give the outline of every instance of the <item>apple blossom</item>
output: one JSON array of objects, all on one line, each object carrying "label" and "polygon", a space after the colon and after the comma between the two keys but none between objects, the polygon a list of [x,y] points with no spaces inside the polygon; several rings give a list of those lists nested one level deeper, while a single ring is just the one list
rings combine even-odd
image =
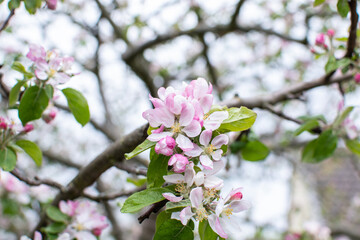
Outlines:
[{"label": "apple blossom", "polygon": [[354,79],[356,83],[360,83],[360,73],[356,73],[354,77]]},{"label": "apple blossom", "polygon": [[173,154],[173,150],[176,144],[175,140],[172,137],[166,136],[167,137],[163,138],[158,142],[157,143],[155,147],[155,152],[158,154],[162,154],[167,156],[171,156]]},{"label": "apple blossom", "polygon": [[173,171],[176,173],[181,173],[185,171],[186,167],[186,166],[189,162],[187,158],[184,156],[180,154],[174,154],[169,160],[168,164],[169,166],[173,166]]}]

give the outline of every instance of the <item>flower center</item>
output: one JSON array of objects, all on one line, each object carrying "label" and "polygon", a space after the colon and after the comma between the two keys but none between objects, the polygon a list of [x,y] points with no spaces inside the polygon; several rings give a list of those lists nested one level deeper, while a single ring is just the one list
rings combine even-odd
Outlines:
[{"label": "flower center", "polygon": [[213,145],[211,144],[205,149],[205,153],[208,155],[211,155],[209,154],[213,153],[214,149],[215,149]]},{"label": "flower center", "polygon": [[180,123],[176,122],[175,122],[173,126],[171,128],[173,133],[180,133],[181,132],[181,128]]},{"label": "flower center", "polygon": [[217,190],[214,188],[210,189],[206,189],[204,192],[204,195],[205,201],[210,202],[212,202],[212,198],[213,199],[218,197]]},{"label": "flower center", "polygon": [[184,184],[180,183],[182,184],[176,184],[175,191],[176,191],[182,194],[186,194],[187,192],[187,190]]},{"label": "flower center", "polygon": [[224,214],[230,218],[229,216],[232,215],[233,209],[231,208],[227,208],[223,211],[224,213]]},{"label": "flower center", "polygon": [[49,75],[49,78],[53,77],[56,73],[57,71],[54,69],[50,69],[50,71],[48,75]]},{"label": "flower center", "polygon": [[196,214],[196,219],[201,222],[203,220],[208,218],[208,215],[206,209],[202,206],[198,208],[197,207]]},{"label": "flower center", "polygon": [[82,224],[78,223],[77,223],[74,228],[78,231],[81,231],[85,229],[85,228]]},{"label": "flower center", "polygon": [[206,120],[209,116],[211,114],[207,113],[206,113],[203,118],[203,120]]}]

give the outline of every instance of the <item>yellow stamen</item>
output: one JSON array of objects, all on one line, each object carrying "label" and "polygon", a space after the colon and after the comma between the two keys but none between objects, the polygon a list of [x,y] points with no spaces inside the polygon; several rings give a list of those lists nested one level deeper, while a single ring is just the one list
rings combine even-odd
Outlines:
[{"label": "yellow stamen", "polygon": [[209,155],[213,152],[215,148],[214,147],[211,143],[205,150],[205,153]]},{"label": "yellow stamen", "polygon": [[79,231],[81,231],[85,229],[85,227],[81,224],[79,223],[78,222],[74,228]]},{"label": "yellow stamen", "polygon": [[50,69],[50,71],[48,75],[49,75],[49,78],[53,77],[56,73],[57,71],[54,69]]},{"label": "yellow stamen", "polygon": [[176,191],[183,194],[187,193],[187,190],[184,184],[176,184],[175,191]]},{"label": "yellow stamen", "polygon": [[181,127],[179,123],[177,122],[176,121],[172,127],[171,126],[172,132],[176,133],[180,133],[181,131]]},{"label": "yellow stamen", "polygon": [[233,209],[231,208],[227,208],[222,212],[226,213],[224,214],[230,218],[230,215],[232,215]]},{"label": "yellow stamen", "polygon": [[205,219],[205,221],[208,217],[208,216],[207,212],[205,208],[201,206],[202,207],[197,208],[196,213],[196,219],[201,222],[201,221]]}]

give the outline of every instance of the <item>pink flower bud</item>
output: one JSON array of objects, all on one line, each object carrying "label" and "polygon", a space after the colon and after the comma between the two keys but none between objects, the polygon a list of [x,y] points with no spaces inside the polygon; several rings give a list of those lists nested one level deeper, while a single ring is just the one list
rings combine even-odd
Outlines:
[{"label": "pink flower bud", "polygon": [[242,188],[238,188],[234,190],[230,193],[230,200],[241,200],[243,197],[242,191],[241,193]]},{"label": "pink flower bud", "polygon": [[180,154],[175,154],[175,155],[171,157],[168,163],[168,165],[173,166],[173,171],[176,173],[181,173],[185,171],[187,164],[189,164],[188,158]]},{"label": "pink flower bud", "polygon": [[321,34],[318,34],[316,38],[315,43],[317,46],[323,46],[325,43],[325,35],[323,33],[319,33]]},{"label": "pink flower bud", "polygon": [[155,148],[155,152],[158,154],[162,154],[167,156],[171,156],[173,154],[173,150],[176,144],[175,140],[171,137],[167,136],[166,137],[161,139],[156,145]]},{"label": "pink flower bud", "polygon": [[24,127],[23,131],[26,133],[27,133],[31,132],[34,128],[35,127],[31,124],[26,124]]},{"label": "pink flower bud", "polygon": [[359,84],[360,82],[360,73],[356,73],[354,77],[355,81],[355,82]]},{"label": "pink flower bud", "polygon": [[47,0],[46,3],[47,1],[47,5],[49,9],[54,10],[56,9],[57,5],[57,0]]},{"label": "pink flower bud", "polygon": [[5,129],[3,130],[7,129],[7,123],[5,122],[0,122],[0,129]]},{"label": "pink flower bud", "polygon": [[57,114],[57,112],[56,108],[53,108],[53,109],[45,111],[42,116],[42,119],[48,124],[54,120]]},{"label": "pink flower bud", "polygon": [[327,35],[331,38],[333,38],[335,34],[335,31],[333,29],[329,29],[327,32]]}]

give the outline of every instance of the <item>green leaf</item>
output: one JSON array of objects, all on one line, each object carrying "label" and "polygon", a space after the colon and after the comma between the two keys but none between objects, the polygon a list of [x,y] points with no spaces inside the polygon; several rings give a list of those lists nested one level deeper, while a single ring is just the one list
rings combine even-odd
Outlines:
[{"label": "green leaf", "polygon": [[348,16],[347,15],[350,9],[348,3],[348,1],[346,0],[338,0],[337,7],[338,12],[340,16],[344,18]]},{"label": "green leaf", "polygon": [[52,220],[56,222],[67,223],[69,219],[69,216],[61,212],[58,208],[53,206],[49,206],[46,210],[46,215]]},{"label": "green leaf", "polygon": [[0,168],[1,168],[6,171],[11,171],[15,168],[17,159],[16,153],[11,149],[8,147],[4,148],[6,149],[0,149]]},{"label": "green leaf", "polygon": [[192,206],[191,205],[190,199],[186,199],[178,202],[167,202],[166,205],[166,211],[169,212],[174,212],[174,210],[180,210],[188,206]]},{"label": "green leaf", "polygon": [[140,187],[144,185],[146,183],[147,179],[145,178],[138,179],[132,178],[127,178],[127,180],[126,181],[133,184],[138,187]]},{"label": "green leaf", "polygon": [[41,0],[24,0],[26,10],[31,14],[35,14],[37,9],[41,7]]},{"label": "green leaf", "polygon": [[307,121],[300,126],[299,128],[294,131],[294,135],[297,136],[301,134],[301,133],[305,131],[310,131],[311,133],[311,130],[319,126],[319,124],[318,120],[314,119],[310,119],[312,120]]},{"label": "green leaf", "polygon": [[54,88],[53,89],[52,85],[49,85],[49,84],[44,87],[46,88],[44,88],[47,95],[49,99],[52,99],[53,98]]},{"label": "green leaf", "polygon": [[336,148],[338,139],[336,135],[334,135],[331,129],[330,130],[324,131],[318,138],[311,141],[307,144],[303,150],[302,157],[302,161],[308,163],[316,163],[320,162],[324,160],[332,155]]},{"label": "green leaf", "polygon": [[10,10],[18,8],[20,6],[21,0],[10,0],[8,4],[8,7]]},{"label": "green leaf", "polygon": [[263,160],[267,157],[270,152],[266,145],[265,145],[261,142],[257,140],[253,141],[251,141],[247,142],[243,149],[242,147],[241,154],[243,158],[244,159],[250,161],[258,161]]},{"label": "green leaf", "polygon": [[254,123],[256,119],[256,113],[249,109],[245,107],[240,107],[242,108],[233,108],[227,109],[229,116],[227,119],[225,119],[221,125],[218,130],[220,132],[239,131],[243,131],[249,129]]},{"label": "green leaf", "polygon": [[49,100],[49,99],[44,89],[37,86],[32,86],[25,90],[23,97],[21,99],[19,107],[19,117],[23,125],[24,125],[30,121],[35,120],[40,118],[43,112],[46,108],[48,106]]},{"label": "green leaf", "polygon": [[359,141],[355,140],[356,139],[350,140],[352,139],[347,139],[345,142],[348,149],[355,154],[359,155],[360,157],[360,145]]},{"label": "green leaf", "polygon": [[152,142],[146,139],[146,140],[135,148],[132,152],[128,153],[125,154],[125,158],[128,160],[134,157],[148,149],[156,145],[156,142]]},{"label": "green leaf", "polygon": [[10,107],[15,105],[17,102],[19,98],[20,91],[21,87],[28,81],[18,81],[11,90],[9,94],[9,105]]},{"label": "green leaf", "polygon": [[163,239],[170,240],[193,240],[194,236],[193,231],[190,226],[187,225],[185,226],[179,221],[175,219],[169,219],[164,222],[157,230],[154,236],[153,240],[165,240]]},{"label": "green leaf", "polygon": [[326,74],[331,73],[329,72],[335,71],[338,67],[336,59],[333,55],[330,55],[328,60],[325,66],[325,70]]},{"label": "green leaf", "polygon": [[172,213],[170,212],[163,211],[159,213],[156,219],[156,230],[167,220],[171,218]]},{"label": "green leaf", "polygon": [[138,211],[145,207],[154,203],[159,202],[165,199],[162,195],[162,193],[172,192],[167,188],[151,188],[133,194],[125,201],[123,207],[121,208],[121,212],[124,213],[133,213]]},{"label": "green leaf", "polygon": [[320,5],[326,1],[324,0],[315,0],[313,6],[315,7]]},{"label": "green leaf", "polygon": [[342,37],[340,38],[335,38],[335,40],[342,42],[347,42],[348,41],[348,37]]},{"label": "green leaf", "polygon": [[34,76],[33,73],[26,71],[25,67],[19,62],[15,61],[12,65],[11,68],[23,74],[25,78],[29,78],[28,79],[33,77]]},{"label": "green leaf", "polygon": [[16,145],[23,149],[34,161],[37,166],[41,166],[42,162],[42,153],[40,149],[34,142],[27,140],[18,140],[16,143]]},{"label": "green leaf", "polygon": [[15,216],[19,214],[19,205],[17,201],[13,199],[2,197],[0,200],[1,200],[2,212],[3,215],[8,215]]},{"label": "green leaf", "polygon": [[155,148],[151,148],[150,155],[150,162],[147,173],[147,184],[148,188],[159,187],[163,186],[162,185],[165,181],[162,177],[167,174],[168,164],[170,157],[161,154],[157,154],[154,149]]},{"label": "green leaf", "polygon": [[207,220],[204,220],[199,223],[199,230],[198,228],[199,235],[201,240],[216,240],[218,239],[218,235],[213,231],[209,224]]},{"label": "green leaf", "polygon": [[76,120],[83,126],[90,120],[90,116],[89,107],[86,99],[81,93],[74,89],[70,88],[67,88],[62,90],[62,91],[66,98],[67,99],[68,105]]},{"label": "green leaf", "polygon": [[67,226],[66,224],[58,222],[54,222],[56,223],[53,223],[46,227],[41,229],[42,231],[43,232],[44,232],[48,234],[54,234],[63,232],[66,228]]},{"label": "green leaf", "polygon": [[345,108],[344,112],[343,110],[342,112],[334,121],[333,126],[336,127],[338,126],[347,118],[354,108],[353,106],[348,106],[350,107]]},{"label": "green leaf", "polygon": [[245,148],[246,142],[242,141],[236,141],[234,142],[230,145],[230,149],[231,153],[236,154],[234,153],[238,153],[244,146]]}]

